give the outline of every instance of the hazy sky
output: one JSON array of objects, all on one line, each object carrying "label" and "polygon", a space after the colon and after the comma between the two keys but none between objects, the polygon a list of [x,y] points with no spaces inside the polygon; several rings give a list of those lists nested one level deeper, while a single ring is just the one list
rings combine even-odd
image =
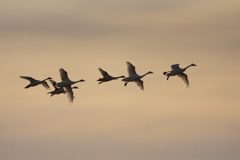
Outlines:
[{"label": "hazy sky", "polygon": [[[102,1],[94,0],[11,0],[0,2],[0,44],[1,63],[0,71],[2,76],[0,110],[0,160],[7,160],[179,160],[239,160],[240,134],[240,101],[239,97],[240,83],[240,44],[240,0],[138,0],[106,0]],[[23,89],[29,83],[18,76],[30,76],[41,80],[51,76],[55,81],[60,81],[59,68],[64,68],[68,73],[71,80],[85,79],[87,81],[77,84],[80,89],[74,90],[75,98],[73,105],[69,105],[66,95],[61,95],[50,97],[47,90],[41,86]],[[134,83],[129,83],[127,87],[119,80],[98,85],[96,80],[101,77],[100,73],[97,68],[101,67],[113,76],[127,75],[126,60],[136,66],[137,73],[142,74],[152,70],[154,74],[143,77],[145,91],[141,91]],[[167,81],[162,72],[170,70],[171,65],[177,63],[184,67],[192,63],[198,64],[186,71],[190,81],[190,88],[186,89],[179,77],[172,77]]]}]

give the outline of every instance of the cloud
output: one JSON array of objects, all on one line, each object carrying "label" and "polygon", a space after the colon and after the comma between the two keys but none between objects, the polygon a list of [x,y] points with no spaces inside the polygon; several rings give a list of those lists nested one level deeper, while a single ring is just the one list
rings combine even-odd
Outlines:
[{"label": "cloud", "polygon": [[131,31],[131,26],[135,29],[140,21],[145,21],[144,14],[165,10],[171,6],[175,6],[180,3],[170,3],[166,1],[138,1],[134,0],[130,1],[106,1],[102,2],[98,1],[59,1],[56,3],[52,3],[48,1],[34,1],[34,2],[26,0],[20,3],[16,1],[15,3],[4,2],[5,5],[2,5],[1,16],[2,23],[1,24],[1,32],[7,32],[5,31],[14,32],[44,32],[51,33],[58,32],[58,34],[67,32],[71,34],[72,32],[82,34],[86,33],[91,34],[105,34],[115,32],[121,32],[122,29],[127,30],[129,26]]}]

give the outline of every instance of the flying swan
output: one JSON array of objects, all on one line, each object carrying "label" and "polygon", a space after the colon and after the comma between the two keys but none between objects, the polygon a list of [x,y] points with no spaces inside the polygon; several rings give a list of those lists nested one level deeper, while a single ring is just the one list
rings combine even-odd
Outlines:
[{"label": "flying swan", "polygon": [[108,74],[107,72],[100,68],[98,68],[98,69],[102,75],[103,77],[104,78],[100,78],[96,81],[101,81],[97,84],[100,84],[104,82],[109,82],[107,81],[115,80],[119,78],[126,78],[123,76],[114,77]]},{"label": "flying swan", "polygon": [[31,77],[24,76],[20,76],[20,78],[25,79],[29,81],[30,81],[30,85],[29,83],[25,88],[25,89],[36,86],[40,84],[42,84],[46,89],[50,89],[50,88],[47,83],[46,80],[52,79],[53,78],[49,77],[43,80],[37,80]]},{"label": "flying swan", "polygon": [[152,74],[153,72],[150,71],[146,73],[143,75],[139,75],[136,73],[135,66],[133,66],[130,62],[126,62],[127,66],[128,72],[129,77],[123,79],[121,80],[125,82],[124,86],[125,84],[125,86],[130,82],[135,82],[140,89],[143,90],[144,90],[143,80],[142,82],[141,78],[142,78],[148,74]]},{"label": "flying swan", "polygon": [[167,80],[168,80],[170,76],[174,76],[176,75],[180,77],[186,85],[187,89],[189,86],[189,82],[188,77],[184,72],[186,69],[192,66],[198,66],[194,64],[191,64],[184,68],[180,68],[179,65],[180,64],[175,64],[171,65],[171,67],[172,71],[164,72],[162,73],[167,76]]},{"label": "flying swan", "polygon": [[55,85],[60,88],[63,87],[65,92],[67,93],[67,97],[68,97],[70,103],[72,103],[74,98],[74,97],[71,85],[72,85],[79,82],[83,82],[86,81],[82,79],[77,81],[71,81],[68,77],[68,75],[66,71],[62,68],[59,69],[61,80],[63,80]]},{"label": "flying swan", "polygon": [[[51,80],[49,80],[54,88],[55,90],[52,91],[47,93],[47,94],[51,94],[51,98],[53,95],[63,94],[67,93],[65,92],[63,87],[59,88],[55,85],[57,84],[55,81]],[[79,89],[77,88],[79,87],[76,86],[72,87],[72,89]]]}]

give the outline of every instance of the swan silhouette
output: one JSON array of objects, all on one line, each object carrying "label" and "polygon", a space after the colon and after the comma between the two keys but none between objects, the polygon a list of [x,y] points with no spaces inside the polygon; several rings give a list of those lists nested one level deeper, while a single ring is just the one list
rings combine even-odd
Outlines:
[{"label": "swan silhouette", "polygon": [[150,71],[142,75],[139,75],[136,73],[135,66],[133,66],[130,62],[126,62],[128,70],[128,75],[130,76],[121,80],[125,82],[124,86],[125,86],[130,82],[135,82],[140,89],[143,90],[144,90],[143,80],[142,82],[141,78],[142,78],[148,74],[150,74],[154,73]]},{"label": "swan silhouette", "polygon": [[83,82],[86,81],[82,79],[77,81],[71,81],[68,77],[68,73],[62,68],[59,69],[61,80],[63,80],[55,85],[60,88],[63,87],[64,91],[67,93],[67,97],[68,97],[70,103],[72,103],[74,98],[74,97],[71,85],[72,85],[79,82]]},{"label": "swan silhouette", "polygon": [[170,79],[168,78],[172,76],[176,76],[176,75],[180,77],[186,85],[187,89],[189,87],[189,83],[188,76],[184,73],[186,69],[192,66],[198,66],[195,64],[191,64],[184,68],[180,68],[179,65],[180,64],[175,64],[171,65],[171,67],[172,71],[164,72],[162,73],[167,76],[167,80]]},{"label": "swan silhouette", "polygon": [[124,78],[124,76],[122,76],[114,77],[108,74],[107,72],[100,68],[97,69],[100,71],[101,75],[102,73],[103,78],[100,78],[96,81],[101,81],[97,84],[100,84],[104,82],[109,82],[107,81],[115,80],[119,78]]},{"label": "swan silhouette", "polygon": [[[65,92],[63,87],[59,88],[55,85],[57,84],[55,81],[51,80],[50,81],[55,90],[47,93],[47,94],[51,94],[51,98],[53,95],[63,94],[67,93]],[[72,87],[72,89],[79,89],[77,88],[79,87],[76,86]]]},{"label": "swan silhouette", "polygon": [[29,83],[25,88],[25,89],[36,86],[40,84],[42,84],[46,89],[50,89],[49,85],[47,84],[46,80],[52,79],[53,78],[49,77],[43,80],[37,80],[31,77],[24,76],[20,76],[20,78],[25,79],[29,81],[30,81],[30,85]]}]

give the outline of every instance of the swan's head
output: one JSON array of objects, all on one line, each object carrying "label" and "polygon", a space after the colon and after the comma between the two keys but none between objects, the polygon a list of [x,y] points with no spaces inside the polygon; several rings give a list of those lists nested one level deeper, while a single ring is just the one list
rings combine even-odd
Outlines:
[{"label": "swan's head", "polygon": [[125,78],[125,76],[121,76],[118,78]]},{"label": "swan's head", "polygon": [[48,80],[53,78],[50,77],[47,78]]},{"label": "swan's head", "polygon": [[198,66],[195,64],[191,64],[191,66]]},{"label": "swan's head", "polygon": [[80,80],[78,81],[80,82],[84,82],[86,81],[82,79]]},{"label": "swan's head", "polygon": [[77,88],[79,87],[76,86],[72,87],[72,89],[79,89]]},{"label": "swan's head", "polygon": [[150,71],[146,74],[154,74],[152,73],[154,72]]},{"label": "swan's head", "polygon": [[168,72],[163,72],[163,75],[166,75],[167,73]]}]

